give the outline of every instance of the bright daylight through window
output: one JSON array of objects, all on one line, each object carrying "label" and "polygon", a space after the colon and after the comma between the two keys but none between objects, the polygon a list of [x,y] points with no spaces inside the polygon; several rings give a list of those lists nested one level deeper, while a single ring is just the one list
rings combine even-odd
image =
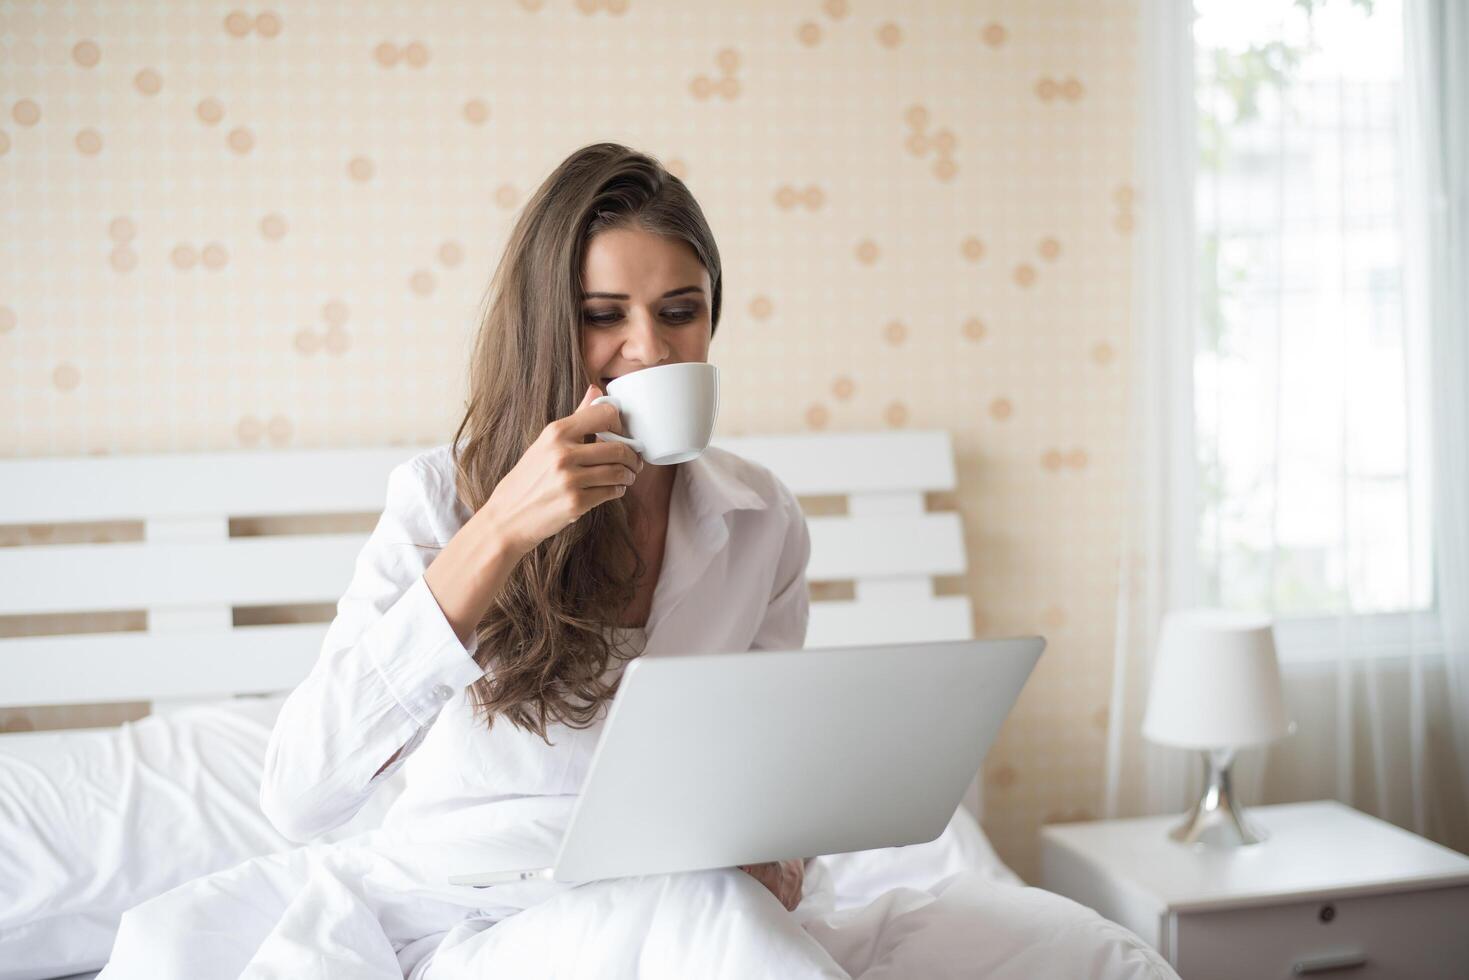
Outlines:
[{"label": "bright daylight through window", "polygon": [[1198,549],[1204,595],[1218,605],[1268,610],[1283,618],[1362,613],[1403,613],[1433,605],[1426,387],[1421,381],[1423,346],[1404,312],[1403,13],[1398,0],[1197,0],[1195,31],[1198,126],[1197,226],[1199,293],[1193,392],[1198,469]]}]

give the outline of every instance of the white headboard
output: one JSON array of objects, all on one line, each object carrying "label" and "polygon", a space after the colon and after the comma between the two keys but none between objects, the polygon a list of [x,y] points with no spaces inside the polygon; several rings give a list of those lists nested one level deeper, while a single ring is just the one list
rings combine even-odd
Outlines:
[{"label": "white headboard", "polygon": [[[391,467],[427,447],[400,447],[0,460],[0,524],[45,524],[128,520],[144,522],[143,541],[0,547],[0,616],[145,609],[147,630],[0,638],[0,706],[86,704],[128,701],[175,702],[201,698],[290,690],[310,669],[326,632],[327,622],[234,626],[234,607],[335,603],[345,589],[366,533],[230,536],[230,518],[380,512]],[[714,443],[770,467],[800,497],[840,495],[847,499],[847,514],[808,517],[813,547],[807,578],[813,582],[852,581],[854,598],[812,603],[808,646],[971,637],[972,621],[967,596],[935,596],[933,578],[965,571],[964,537],[957,512],[925,512],[925,492],[955,489],[953,447],[946,431],[847,434],[807,434],[719,439]]]}]

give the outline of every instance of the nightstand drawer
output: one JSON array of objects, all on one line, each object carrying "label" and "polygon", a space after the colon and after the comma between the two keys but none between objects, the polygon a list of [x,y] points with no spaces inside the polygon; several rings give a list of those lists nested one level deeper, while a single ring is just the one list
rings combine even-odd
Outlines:
[{"label": "nightstand drawer", "polygon": [[1185,980],[1285,980],[1299,977],[1344,978],[1363,980],[1382,978],[1464,978],[1469,970],[1469,885],[1209,911],[1178,912],[1172,919],[1168,944],[1175,967]]}]

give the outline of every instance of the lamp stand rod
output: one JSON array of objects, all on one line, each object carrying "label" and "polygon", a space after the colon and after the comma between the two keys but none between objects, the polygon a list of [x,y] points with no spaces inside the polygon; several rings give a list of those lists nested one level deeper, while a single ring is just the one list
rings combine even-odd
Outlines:
[{"label": "lamp stand rod", "polygon": [[1171,839],[1186,844],[1199,844],[1215,847],[1235,847],[1256,844],[1265,840],[1268,834],[1245,819],[1232,790],[1231,773],[1235,749],[1213,749],[1202,751],[1205,776],[1204,791],[1184,822],[1168,833]]}]

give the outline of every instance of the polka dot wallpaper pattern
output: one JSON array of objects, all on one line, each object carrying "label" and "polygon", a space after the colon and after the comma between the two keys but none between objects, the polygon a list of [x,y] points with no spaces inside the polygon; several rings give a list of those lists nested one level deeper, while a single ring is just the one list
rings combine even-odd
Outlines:
[{"label": "polka dot wallpaper pattern", "polygon": [[1033,873],[1037,824],[1090,816],[1098,796],[1109,677],[1130,274],[1133,6],[1072,0],[767,0],[703,5],[677,0],[527,0],[371,3],[0,0],[0,453],[11,456],[444,442],[461,404],[475,309],[520,205],[567,152],[609,138],[652,153],[689,184],[707,213],[724,257],[726,312],[712,354],[726,382],[720,433],[944,427],[955,435],[961,487],[930,502],[964,513],[971,571],[940,589],[972,596],[979,635],[1043,632],[1051,646],[986,764],[987,831],[1021,874]]}]

